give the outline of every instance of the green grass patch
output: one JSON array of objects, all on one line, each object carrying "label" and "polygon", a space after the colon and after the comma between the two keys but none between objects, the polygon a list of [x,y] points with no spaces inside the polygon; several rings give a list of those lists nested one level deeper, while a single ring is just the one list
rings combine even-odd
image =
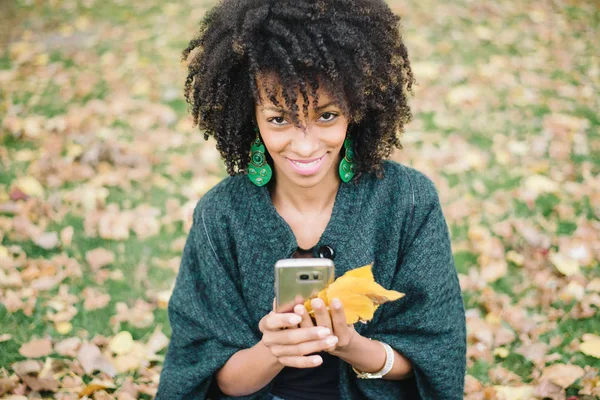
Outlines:
[{"label": "green grass patch", "polygon": [[472,252],[468,251],[459,251],[454,254],[454,259],[456,267],[458,273],[468,274],[469,269],[473,266],[477,266],[477,260],[478,256]]}]

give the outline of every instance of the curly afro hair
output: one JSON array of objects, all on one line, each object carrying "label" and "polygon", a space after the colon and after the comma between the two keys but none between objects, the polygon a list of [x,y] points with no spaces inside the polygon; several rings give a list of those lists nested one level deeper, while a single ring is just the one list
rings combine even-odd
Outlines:
[{"label": "curly afro hair", "polygon": [[[292,122],[299,127],[297,95],[303,95],[303,116],[308,116],[309,93],[313,100],[313,108],[318,104],[317,90],[319,86],[340,103],[349,121],[348,134],[352,140],[355,153],[355,182],[365,172],[376,171],[379,178],[383,176],[381,161],[390,155],[394,147],[401,149],[400,136],[412,117],[406,95],[415,83],[406,48],[400,32],[400,17],[394,14],[383,0],[224,0],[208,11],[200,24],[199,32],[182,53],[182,61],[187,61],[188,71],[184,93],[194,121],[204,133],[204,138],[215,137],[218,150],[225,161],[229,176],[246,171],[251,144],[255,136],[255,105],[262,103],[257,84],[260,74],[275,74],[279,83],[276,87],[291,113]],[[262,87],[272,103],[279,106],[275,92],[264,83]]]}]

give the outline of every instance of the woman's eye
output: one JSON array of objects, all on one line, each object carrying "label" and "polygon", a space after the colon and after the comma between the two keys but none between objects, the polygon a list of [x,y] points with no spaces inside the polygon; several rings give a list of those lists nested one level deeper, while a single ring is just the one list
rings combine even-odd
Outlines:
[{"label": "woman's eye", "polygon": [[270,122],[274,122],[276,126],[277,125],[283,125],[285,121],[285,118],[283,117],[275,117],[268,120]]},{"label": "woman's eye", "polygon": [[327,112],[322,114],[321,118],[324,118],[325,122],[329,122],[334,120],[337,116],[338,115],[333,113]]}]

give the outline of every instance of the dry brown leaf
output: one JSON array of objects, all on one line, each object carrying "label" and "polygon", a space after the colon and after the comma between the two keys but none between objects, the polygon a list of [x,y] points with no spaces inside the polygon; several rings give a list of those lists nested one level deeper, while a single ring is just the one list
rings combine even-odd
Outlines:
[{"label": "dry brown leaf", "polygon": [[169,343],[169,338],[161,331],[161,326],[157,326],[154,330],[152,334],[147,341],[146,345],[149,351],[153,353],[157,353],[166,347]]},{"label": "dry brown leaf", "polygon": [[85,342],[80,346],[77,357],[86,374],[90,374],[94,371],[98,370],[103,372],[112,377],[116,375],[117,372],[113,365],[103,356],[100,350],[96,345],[86,342]]},{"label": "dry brown leaf", "polygon": [[19,353],[23,356],[29,358],[37,358],[46,356],[52,353],[52,341],[48,338],[43,338],[41,339],[34,339],[29,342],[22,345],[19,349]]},{"label": "dry brown leaf", "polygon": [[96,289],[92,287],[88,287],[83,290],[84,304],[84,309],[88,311],[91,310],[103,308],[107,306],[110,302],[111,296],[108,294],[103,293]]},{"label": "dry brown leaf", "polygon": [[63,340],[55,344],[54,347],[55,352],[61,355],[71,357],[76,357],[79,348],[81,344],[81,339],[77,337],[72,337]]},{"label": "dry brown leaf", "polygon": [[115,306],[118,313],[110,318],[110,323],[114,325],[118,324],[121,322],[128,322],[133,326],[139,328],[146,328],[150,326],[154,323],[154,316],[153,312],[155,308],[154,306],[138,298],[133,308],[129,308],[125,302],[118,302]]},{"label": "dry brown leaf", "polygon": [[544,364],[546,355],[548,351],[548,346],[546,343],[539,342],[526,345],[525,344],[516,349],[515,352],[524,356],[528,360],[539,366]]},{"label": "dry brown leaf", "polygon": [[10,334],[0,334],[0,343],[11,340],[12,339],[12,335]]},{"label": "dry brown leaf", "polygon": [[115,259],[114,253],[110,251],[103,248],[98,248],[86,252],[85,258],[93,272],[96,271],[103,267],[108,265],[114,263]]},{"label": "dry brown leaf", "polygon": [[72,242],[72,240],[74,233],[74,229],[72,226],[68,226],[64,228],[63,228],[60,233],[60,241],[62,242],[63,246],[70,246]]},{"label": "dry brown leaf", "polygon": [[34,243],[38,246],[46,250],[52,249],[58,246],[59,242],[58,236],[57,232],[45,232],[37,236],[32,238]]},{"label": "dry brown leaf", "polygon": [[568,364],[554,364],[544,369],[539,380],[548,380],[553,383],[565,389],[571,386],[576,381],[584,375],[584,369],[576,365]]},{"label": "dry brown leaf", "polygon": [[32,374],[36,374],[40,372],[43,365],[41,361],[33,360],[25,360],[19,362],[13,363],[11,367],[17,375],[22,376]]}]

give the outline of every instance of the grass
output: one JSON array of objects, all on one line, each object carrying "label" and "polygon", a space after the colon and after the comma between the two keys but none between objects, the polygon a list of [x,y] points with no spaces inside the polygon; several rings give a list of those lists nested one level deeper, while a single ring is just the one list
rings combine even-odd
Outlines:
[{"label": "grass", "polygon": [[[565,19],[557,34],[548,38],[542,26],[531,23],[531,15],[522,11],[539,6],[537,2],[502,2],[497,5],[500,14],[483,11],[471,1],[438,2],[434,5],[413,0],[401,3],[407,10],[404,38],[420,44],[408,50],[413,62],[433,62],[440,65],[439,75],[419,82],[419,93],[412,100],[413,115],[419,131],[442,136],[433,146],[454,151],[447,141],[457,134],[475,150],[490,157],[487,167],[450,174],[433,156],[421,153],[422,141],[407,145],[408,164],[421,161],[445,182],[456,200],[467,195],[474,214],[466,218],[447,221],[454,244],[467,242],[469,229],[475,223],[493,231],[494,225],[507,219],[521,218],[537,226],[539,220],[556,223],[556,232],[542,232],[552,238],[552,249],[556,251],[558,238],[575,235],[579,221],[561,219],[556,207],[567,204],[575,215],[597,223],[599,215],[590,190],[577,198],[563,191],[542,194],[531,203],[518,196],[534,161],[548,161],[550,173],[572,164],[574,173],[566,179],[584,185],[583,166],[588,166],[593,177],[600,174],[600,120],[597,95],[586,99],[567,90],[587,86],[596,94],[600,88],[598,76],[592,76],[593,31],[580,28],[599,26],[600,11],[588,5],[556,5],[555,15]],[[11,41],[0,53],[0,72],[16,68],[21,74],[0,91],[0,204],[18,176],[36,175],[36,160],[19,162],[14,159],[20,151],[31,150],[40,156],[54,143],[63,140],[60,158],[68,153],[66,146],[83,136],[107,143],[111,140],[142,158],[151,170],[151,177],[121,178],[130,182],[131,186],[95,183],[90,179],[68,181],[47,190],[47,198],[62,200],[65,195],[87,184],[97,184],[110,190],[105,202],[126,211],[146,203],[167,215],[167,202],[175,198],[181,205],[194,200],[187,191],[195,180],[208,175],[224,176],[223,168],[217,173],[202,159],[203,144],[196,138],[202,133],[180,124],[189,110],[183,95],[184,74],[178,58],[199,23],[189,16],[213,3],[201,0],[167,5],[151,0],[143,3],[110,1],[86,7],[87,2],[33,2],[21,0],[10,6],[10,15],[23,23],[12,27]],[[68,213],[55,220],[45,217],[47,231],[59,232],[68,225],[76,231],[72,245],[46,251],[30,241],[17,238],[13,232],[0,232],[0,246],[20,245],[29,260],[46,260],[63,252],[81,263],[82,277],[68,277],[64,282],[70,294],[78,296],[72,331],[62,336],[47,319],[48,300],[58,297],[59,287],[40,292],[30,317],[19,311],[11,313],[0,303],[0,333],[12,334],[12,340],[0,343],[0,368],[24,359],[18,352],[20,346],[35,337],[49,335],[55,340],[76,335],[89,339],[98,334],[110,337],[119,329],[130,331],[136,340],[145,341],[158,324],[170,336],[167,310],[157,307],[153,312],[155,320],[149,328],[137,328],[126,322],[117,328],[109,323],[118,301],[133,306],[136,299],[152,302],[152,294],[170,288],[177,273],[156,261],[180,256],[171,243],[186,235],[181,220],[165,223],[157,235],[142,240],[132,232],[128,239],[119,241],[84,236],[86,211],[68,206]],[[110,105],[122,91],[134,99],[167,106],[177,114],[177,121],[169,126],[155,125],[142,132],[132,113],[87,115],[93,124],[36,139],[7,131],[3,124],[9,110],[22,118],[39,116],[45,119],[66,115],[70,109],[96,100]],[[533,138],[548,134],[545,119],[558,112],[589,121],[584,134],[590,148],[589,154],[571,154],[565,162],[553,160],[547,152],[536,160],[530,152],[501,164],[497,136],[530,144]],[[597,359],[572,350],[568,344],[586,333],[600,333],[600,320],[563,318],[555,328],[538,338],[547,344],[553,336],[565,338],[560,345],[550,350],[561,355],[559,362],[598,366]],[[92,44],[48,50],[48,65],[19,64],[11,54],[11,45],[18,41],[43,44],[46,34],[56,34],[67,27],[77,36],[92,35]],[[505,358],[495,357],[492,362],[474,359],[468,373],[489,386],[489,371],[499,364],[518,375],[524,383],[536,384],[535,366],[515,351],[523,344],[519,339],[508,345],[509,355]],[[532,284],[518,294],[514,289],[531,278],[529,272],[509,262],[507,275],[486,286],[495,296],[509,295],[512,305],[539,292]],[[116,253],[116,262],[103,268],[123,272],[123,280],[108,280],[98,285],[85,259],[85,253],[100,246]],[[461,247],[453,254],[458,274],[468,275],[472,268],[479,269],[479,253]],[[102,309],[85,311],[81,292],[89,286],[112,296],[108,305]],[[464,85],[477,88],[478,98],[473,104],[450,104],[446,96],[453,88]],[[483,214],[484,206],[496,194],[506,194],[510,200],[501,216]],[[484,317],[487,311],[481,291],[464,290],[465,309],[478,309]],[[516,234],[514,239],[503,239],[506,250],[522,251],[528,244]],[[76,88],[78,80],[95,82],[88,93],[69,93],[69,88]],[[501,61],[502,65],[491,78],[480,74],[482,67]],[[600,263],[584,270],[587,281],[600,276]],[[104,177],[102,167],[114,172],[116,167],[108,162],[96,167],[95,177]],[[568,313],[575,305],[557,300],[552,306]],[[173,134],[185,135],[184,142],[170,148],[170,140]],[[526,88],[537,97],[533,100],[514,97]],[[140,277],[139,263],[146,262],[147,275]],[[579,385],[567,389],[566,395],[578,395]],[[484,194],[476,191],[473,182],[483,182]],[[164,96],[165,90],[177,88],[177,95]],[[548,310],[534,307],[528,312],[543,314]],[[108,138],[97,134],[99,128],[108,129]],[[160,177],[167,185],[154,184],[152,177]],[[491,30],[492,38],[486,38],[482,27]],[[561,68],[559,61],[569,63],[571,68]],[[3,164],[2,150],[11,162]],[[466,155],[452,153],[456,159]],[[143,79],[148,85],[137,86]]]}]

